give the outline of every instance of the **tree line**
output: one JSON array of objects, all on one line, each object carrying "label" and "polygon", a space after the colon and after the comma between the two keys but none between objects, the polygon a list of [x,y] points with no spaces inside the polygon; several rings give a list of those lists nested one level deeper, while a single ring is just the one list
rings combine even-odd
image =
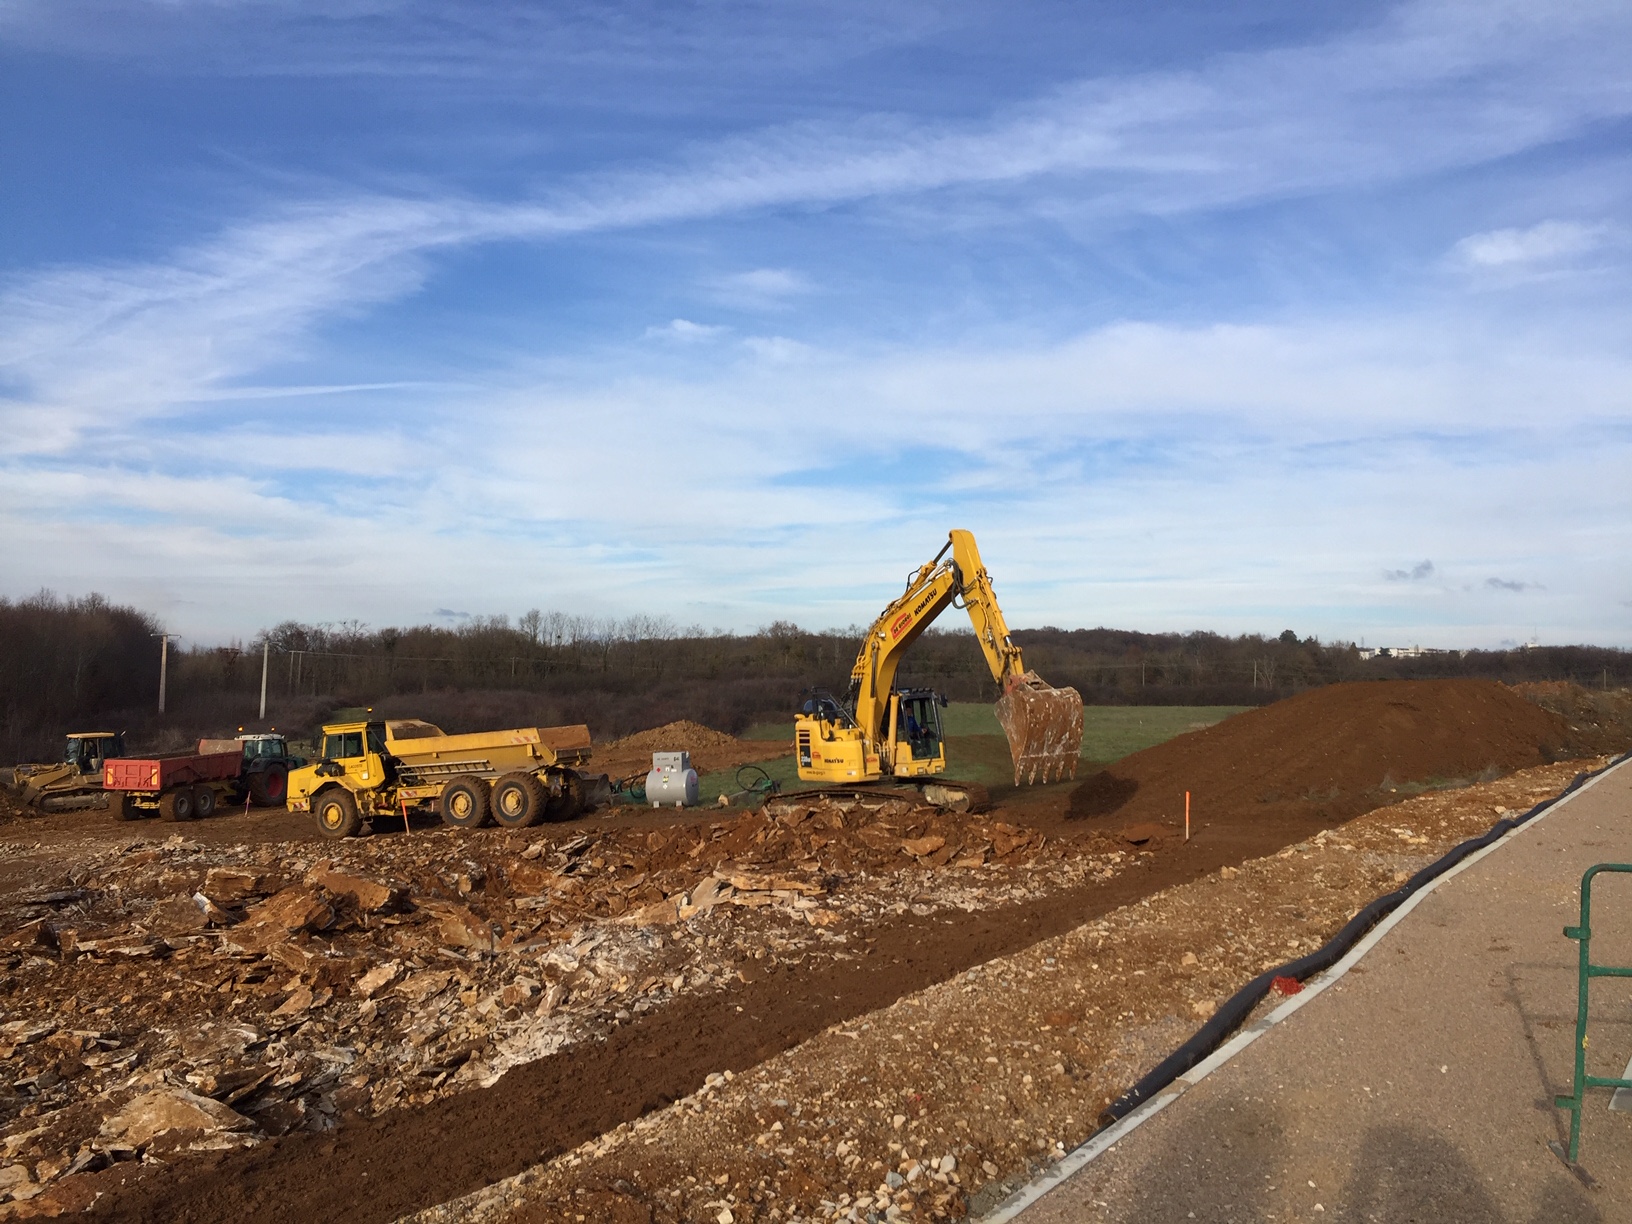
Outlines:
[{"label": "tree line", "polygon": [[[166,715],[156,712],[160,645],[154,618],[95,596],[69,601],[44,593],[15,603],[0,600],[0,751],[12,761],[57,754],[61,734],[100,720],[131,731],[135,743],[153,750],[179,747],[195,736],[255,726],[264,672],[270,725],[304,735],[342,707],[371,707],[382,716],[422,716],[453,732],[511,725],[586,723],[601,740],[683,717],[736,733],[759,721],[787,722],[807,689],[844,693],[864,627],[812,631],[782,620],[747,634],[678,627],[662,617],[594,618],[538,610],[513,621],[503,616],[469,618],[457,626],[370,627],[357,622],[281,624],[232,646],[171,648]],[[1288,630],[1277,635],[1151,634],[1102,628],[1070,630],[1046,627],[1013,633],[1030,666],[1052,684],[1075,686],[1089,704],[1262,704],[1309,687],[1349,680],[1467,676],[1507,680],[1570,680],[1595,687],[1632,684],[1632,651],[1586,646],[1438,653],[1409,658],[1363,658],[1351,642],[1324,643]],[[955,701],[992,701],[998,692],[971,632],[962,629],[930,630],[912,648],[898,673],[901,686],[931,686]]]}]

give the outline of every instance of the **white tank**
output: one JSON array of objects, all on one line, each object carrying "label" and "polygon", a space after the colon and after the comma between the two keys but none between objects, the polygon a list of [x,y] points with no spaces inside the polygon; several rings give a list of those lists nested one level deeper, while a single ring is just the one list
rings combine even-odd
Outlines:
[{"label": "white tank", "polygon": [[698,774],[691,768],[688,752],[653,753],[653,768],[646,778],[646,795],[653,808],[670,805],[681,807],[694,805],[698,802],[699,785]]}]

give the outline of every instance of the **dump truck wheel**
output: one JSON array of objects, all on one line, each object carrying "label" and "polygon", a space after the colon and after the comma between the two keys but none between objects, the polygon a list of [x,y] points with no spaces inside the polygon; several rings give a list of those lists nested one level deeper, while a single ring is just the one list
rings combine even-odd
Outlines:
[{"label": "dump truck wheel", "polygon": [[280,767],[274,767],[249,776],[248,783],[249,794],[256,806],[279,806],[287,800],[287,771]]},{"label": "dump truck wheel", "polygon": [[162,819],[169,821],[183,821],[192,819],[194,812],[194,794],[190,787],[176,787],[161,794],[159,801],[159,811]]},{"label": "dump truck wheel", "polygon": [[194,801],[194,816],[201,819],[211,817],[217,808],[217,795],[213,788],[206,785],[200,785],[195,787],[193,791]]},{"label": "dump truck wheel", "polygon": [[498,824],[507,828],[522,828],[536,824],[542,819],[548,800],[547,791],[534,775],[519,772],[505,775],[494,785],[491,798],[492,817]]},{"label": "dump truck wheel", "polygon": [[551,800],[546,811],[546,818],[552,821],[564,821],[578,816],[583,809],[583,786],[576,773],[569,773],[563,780],[561,793]]},{"label": "dump truck wheel", "polygon": [[128,794],[122,791],[108,792],[107,803],[108,810],[113,819],[127,821],[136,819],[142,814],[130,800]]},{"label": "dump truck wheel", "polygon": [[324,836],[337,839],[355,836],[360,831],[363,822],[355,800],[350,792],[340,787],[335,787],[320,793],[313,802],[313,812],[319,830]]},{"label": "dump truck wheel", "polygon": [[485,823],[489,815],[489,797],[487,787],[481,779],[469,776],[461,776],[450,781],[444,788],[440,797],[440,815],[444,823],[461,828],[475,828]]}]

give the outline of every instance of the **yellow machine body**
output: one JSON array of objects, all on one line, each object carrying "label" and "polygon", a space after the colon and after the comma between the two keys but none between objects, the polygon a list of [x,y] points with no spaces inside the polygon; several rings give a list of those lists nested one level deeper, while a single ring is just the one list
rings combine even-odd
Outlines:
[{"label": "yellow machine body", "polygon": [[943,772],[947,766],[937,707],[945,703],[926,690],[896,690],[895,676],[905,652],[948,606],[957,603],[967,612],[992,675],[1002,688],[996,712],[1010,744],[1016,784],[1074,777],[1082,736],[1082,700],[1074,688],[1053,689],[1025,668],[1020,648],[1012,641],[972,533],[955,529],[938,555],[911,575],[905,591],[869,627],[853,667],[847,701],[817,696],[795,719],[795,742],[800,780],[838,785],[924,777]]},{"label": "yellow machine body", "polygon": [[[571,816],[602,797],[606,779],[583,774],[576,768],[590,759],[591,741],[587,726],[514,729],[449,736],[432,724],[415,720],[369,720],[324,725],[320,760],[288,774],[288,805],[291,810],[314,812],[324,834],[349,837],[359,820],[440,804],[445,821],[461,825],[483,824],[489,815],[512,827],[522,827],[542,818]],[[338,790],[346,791],[350,803],[324,802]],[[524,806],[511,812],[505,796],[513,796]]]}]

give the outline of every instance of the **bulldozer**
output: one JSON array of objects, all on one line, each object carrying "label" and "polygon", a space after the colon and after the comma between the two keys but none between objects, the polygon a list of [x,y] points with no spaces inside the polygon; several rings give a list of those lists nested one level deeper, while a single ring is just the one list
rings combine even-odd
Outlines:
[{"label": "bulldozer", "polygon": [[843,700],[819,691],[805,701],[794,723],[798,778],[840,789],[885,781],[917,788],[929,802],[966,812],[982,804],[981,787],[938,778],[947,769],[940,714],[946,698],[928,689],[896,689],[895,676],[904,653],[949,605],[965,609],[1000,693],[995,711],[1009,744],[1016,785],[1074,778],[1082,740],[1083,702],[1075,688],[1053,688],[1024,666],[1021,649],[1013,643],[972,533],[954,529],[938,554],[912,574],[903,593],[869,627],[852,670],[849,691]]},{"label": "bulldozer", "polygon": [[107,802],[103,789],[103,762],[124,755],[124,733],[100,731],[68,734],[63,757],[59,762],[17,765],[9,773],[9,777],[0,777],[9,792],[23,803],[42,811],[52,812],[101,807]]}]

